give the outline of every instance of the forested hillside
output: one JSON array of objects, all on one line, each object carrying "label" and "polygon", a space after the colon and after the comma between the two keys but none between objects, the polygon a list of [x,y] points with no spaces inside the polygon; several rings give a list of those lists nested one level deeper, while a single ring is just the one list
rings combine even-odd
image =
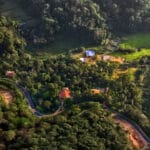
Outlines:
[{"label": "forested hillside", "polygon": [[85,0],[81,1],[75,0],[66,0],[58,1],[52,0],[50,1],[46,0],[36,1],[29,0],[22,2],[21,0],[20,2],[26,11],[34,17],[38,17],[39,23],[38,28],[36,28],[35,34],[43,35],[37,31],[43,32],[45,38],[46,36],[49,40],[53,40],[55,34],[65,30],[68,31],[78,31],[78,34],[83,34],[96,41],[101,41],[109,36],[110,32],[115,33],[115,32],[120,33],[130,33],[144,31],[150,31],[150,17],[149,19],[150,13],[150,4],[149,0],[143,0],[145,1],[137,0],[132,0],[132,2],[128,1],[120,0],[105,0],[107,1],[99,0]]},{"label": "forested hillside", "polygon": [[[0,0],[0,150],[104,150],[131,150],[150,149],[150,130],[149,87],[150,81],[149,77],[150,69],[150,0],[38,0]],[[57,47],[63,47],[61,50]]]}]

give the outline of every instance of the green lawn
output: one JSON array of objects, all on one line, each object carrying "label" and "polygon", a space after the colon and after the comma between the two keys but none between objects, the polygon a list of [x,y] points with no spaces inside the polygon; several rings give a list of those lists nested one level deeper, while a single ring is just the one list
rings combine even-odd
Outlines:
[{"label": "green lawn", "polygon": [[142,57],[146,56],[150,56],[150,49],[141,49],[141,50],[136,52],[127,54],[119,53],[120,52],[113,53],[114,56],[118,56],[123,57],[128,61],[132,61],[140,59]]},{"label": "green lawn", "polygon": [[137,33],[139,34],[132,35],[125,38],[124,39],[122,43],[121,42],[120,47],[122,47],[124,49],[131,49],[129,48],[141,49],[135,52],[131,53],[129,53],[125,54],[120,52],[114,52],[113,55],[118,56],[124,57],[127,61],[132,61],[140,59],[142,57],[146,56],[150,56],[150,34],[146,33]]},{"label": "green lawn", "polygon": [[141,33],[133,35],[132,35],[125,38],[124,40],[120,45],[120,47],[123,47],[128,49],[129,48],[150,48],[150,34],[146,33]]}]

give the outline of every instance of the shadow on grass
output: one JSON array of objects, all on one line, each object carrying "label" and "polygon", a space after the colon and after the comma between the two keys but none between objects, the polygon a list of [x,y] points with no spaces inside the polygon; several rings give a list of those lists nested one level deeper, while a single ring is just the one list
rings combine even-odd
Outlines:
[{"label": "shadow on grass", "polygon": [[82,47],[86,47],[85,48],[98,46],[98,44],[96,44],[90,40],[85,36],[85,37],[79,35],[75,35],[72,33],[66,32],[68,33],[62,33],[56,36],[55,41],[48,44],[42,45],[36,45],[28,44],[30,45],[26,48],[32,52],[47,52],[53,54],[58,54],[62,53],[67,52],[70,50]]}]

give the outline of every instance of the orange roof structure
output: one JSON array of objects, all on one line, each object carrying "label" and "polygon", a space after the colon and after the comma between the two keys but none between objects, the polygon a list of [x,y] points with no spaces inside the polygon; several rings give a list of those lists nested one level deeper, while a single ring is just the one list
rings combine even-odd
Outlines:
[{"label": "orange roof structure", "polygon": [[99,89],[91,89],[91,94],[97,95],[95,94],[101,94],[103,92]]},{"label": "orange roof structure", "polygon": [[8,77],[13,77],[17,74],[13,71],[6,71],[5,75]]},{"label": "orange roof structure", "polygon": [[68,87],[64,87],[63,89],[62,87],[62,90],[59,95],[59,98],[62,99],[66,99],[71,98],[71,92]]}]

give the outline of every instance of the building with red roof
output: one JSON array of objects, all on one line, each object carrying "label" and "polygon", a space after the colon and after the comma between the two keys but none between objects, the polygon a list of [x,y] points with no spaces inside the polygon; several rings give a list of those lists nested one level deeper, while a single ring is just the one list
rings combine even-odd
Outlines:
[{"label": "building with red roof", "polygon": [[71,92],[68,87],[64,87],[64,89],[63,87],[60,93],[59,96],[60,99],[66,99],[71,98]]}]

